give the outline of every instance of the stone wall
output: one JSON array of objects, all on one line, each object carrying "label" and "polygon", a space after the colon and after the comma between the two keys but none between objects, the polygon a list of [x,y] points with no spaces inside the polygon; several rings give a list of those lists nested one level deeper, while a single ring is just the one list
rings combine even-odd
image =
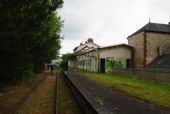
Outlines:
[{"label": "stone wall", "polygon": [[164,49],[164,52],[162,53],[169,54],[170,54],[170,44],[169,47],[168,45],[166,49]]},{"label": "stone wall", "polygon": [[170,52],[170,34],[155,33],[151,32],[147,32],[146,35],[146,43],[147,41],[146,48],[146,64],[147,64],[151,63],[154,59],[158,57],[158,48],[161,48],[162,53],[165,54],[169,54]]},{"label": "stone wall", "polygon": [[[128,44],[133,47],[134,47],[134,68],[137,69],[143,69],[145,63],[146,66],[159,56],[159,54],[170,54],[170,34],[157,33],[153,32],[145,32],[146,34],[146,39],[144,42],[144,32],[142,32],[128,38]],[[146,55],[144,53],[144,44],[146,47]],[[143,43],[146,42],[146,45]],[[145,58],[146,56],[146,61],[145,62]],[[159,52],[158,50],[159,48]]]},{"label": "stone wall", "polygon": [[133,60],[134,64],[134,68],[136,69],[140,69],[143,68],[144,58],[144,32],[142,32],[133,36],[128,37],[128,45],[132,46],[133,48],[134,46],[134,62]]},{"label": "stone wall", "polygon": [[157,71],[141,70],[132,70],[128,69],[130,70],[118,69],[111,69],[107,72],[110,73],[118,74],[122,76],[133,77],[140,79],[149,80],[155,81],[156,82],[165,83],[169,84],[170,82],[170,69],[165,72],[166,71]]}]

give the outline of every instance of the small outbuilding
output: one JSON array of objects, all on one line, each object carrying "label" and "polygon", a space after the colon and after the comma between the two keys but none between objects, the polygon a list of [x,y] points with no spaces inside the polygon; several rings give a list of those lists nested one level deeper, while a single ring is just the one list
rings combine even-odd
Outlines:
[{"label": "small outbuilding", "polygon": [[130,46],[126,44],[117,44],[119,45],[114,45],[103,47],[99,49],[99,68],[100,72],[104,72],[110,69],[114,68],[118,68],[125,69],[132,68],[133,66],[133,47]]}]

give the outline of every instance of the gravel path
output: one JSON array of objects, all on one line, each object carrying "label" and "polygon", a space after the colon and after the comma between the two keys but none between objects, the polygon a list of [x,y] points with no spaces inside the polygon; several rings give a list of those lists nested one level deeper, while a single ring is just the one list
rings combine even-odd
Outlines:
[{"label": "gravel path", "polygon": [[35,91],[35,93],[34,91],[25,103],[24,101],[24,103],[20,108],[17,113],[18,114],[54,114],[55,108],[56,108],[55,105],[55,95],[56,79],[56,75],[52,74],[54,75],[48,75],[48,77],[39,85]]},{"label": "gravel path", "polygon": [[0,114],[6,114],[10,109],[11,108],[27,93],[29,92],[31,88],[35,86],[39,81],[45,77],[46,73],[41,73],[43,74],[34,75],[32,78],[22,82],[22,83],[15,85],[11,85],[7,87],[1,91],[0,92]]}]

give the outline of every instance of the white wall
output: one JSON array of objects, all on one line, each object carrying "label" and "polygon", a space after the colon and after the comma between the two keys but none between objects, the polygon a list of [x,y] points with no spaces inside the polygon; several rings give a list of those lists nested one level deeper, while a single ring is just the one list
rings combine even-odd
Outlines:
[{"label": "white wall", "polygon": [[131,49],[127,47],[123,46],[118,46],[120,47],[114,47],[101,49],[99,52],[99,56],[100,60],[102,58],[108,58],[121,59],[121,60],[123,64],[123,68],[126,68],[126,59],[131,59]]},{"label": "white wall", "polygon": [[123,58],[131,59],[131,49],[130,48],[122,47],[113,47],[115,48],[111,48],[101,49],[99,53],[99,57],[102,58],[113,57],[118,58],[122,57]]}]

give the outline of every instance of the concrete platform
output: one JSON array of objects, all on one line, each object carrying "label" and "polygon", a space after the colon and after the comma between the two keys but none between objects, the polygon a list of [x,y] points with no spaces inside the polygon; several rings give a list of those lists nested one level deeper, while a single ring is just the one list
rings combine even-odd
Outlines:
[{"label": "concrete platform", "polygon": [[166,112],[150,104],[143,101],[136,99],[132,99],[134,98],[124,95],[120,94],[119,92],[113,91],[112,91],[109,89],[99,85],[94,82],[90,80],[85,77],[81,76],[75,72],[71,71],[69,71],[65,74],[67,74],[67,77],[78,90],[84,97],[94,109],[99,114],[170,114],[170,112]]}]

